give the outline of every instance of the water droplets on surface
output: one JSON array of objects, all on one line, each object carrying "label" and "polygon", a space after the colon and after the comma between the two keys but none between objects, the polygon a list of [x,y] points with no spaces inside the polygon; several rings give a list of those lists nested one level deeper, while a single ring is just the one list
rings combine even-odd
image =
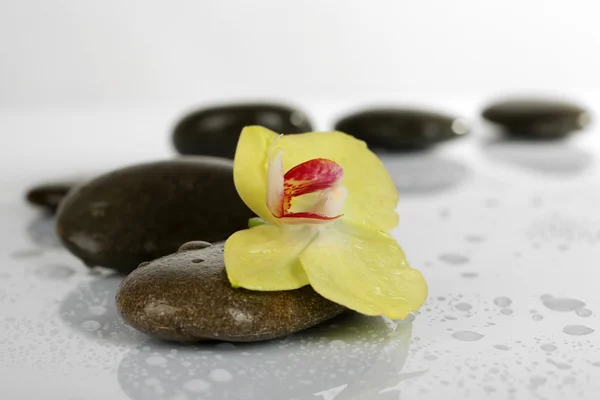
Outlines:
[{"label": "water droplets on surface", "polygon": [[162,366],[166,365],[167,361],[168,360],[164,357],[158,355],[154,355],[146,358],[145,362],[149,365],[156,366]]},{"label": "water droplets on surface", "polygon": [[223,369],[213,369],[209,374],[209,378],[214,381],[219,383],[228,382],[232,380],[233,378],[232,374],[227,370]]},{"label": "water droplets on surface", "polygon": [[462,265],[467,264],[470,260],[471,259],[463,255],[456,253],[443,253],[438,256],[438,259],[443,262],[449,264],[459,266],[457,265]]},{"label": "water droplets on surface", "polygon": [[452,332],[452,337],[460,341],[477,341],[483,338],[485,336],[477,332],[471,331],[457,331],[453,333]]},{"label": "water droplets on surface", "polygon": [[547,359],[547,363],[548,363],[555,366],[557,368],[561,370],[571,369],[571,365],[566,363],[558,362],[551,359]]},{"label": "water droplets on surface", "polygon": [[495,349],[506,351],[511,350],[511,348],[510,347],[506,345],[498,344],[499,345],[495,345],[494,348],[497,348]]},{"label": "water droplets on surface", "polygon": [[561,312],[565,312],[574,311],[581,308],[585,307],[585,302],[576,299],[568,298],[563,298],[555,297],[551,295],[545,294],[540,297],[545,307],[551,310]]},{"label": "water droplets on surface", "polygon": [[543,315],[539,314],[533,314],[532,317],[533,320],[536,321],[540,321],[544,319]]},{"label": "water droplets on surface", "polygon": [[211,388],[211,384],[208,382],[204,380],[200,379],[193,379],[188,381],[183,384],[184,389],[190,392],[195,393],[201,393],[207,391]]},{"label": "water droplets on surface", "polygon": [[545,384],[547,382],[547,378],[540,376],[534,376],[530,378],[530,387],[534,390]]},{"label": "water droplets on surface", "polygon": [[540,346],[541,349],[547,352],[551,352],[557,350],[557,346],[556,346],[552,344],[547,343]]},{"label": "water droplets on surface", "polygon": [[513,310],[508,308],[504,308],[499,312],[504,315],[509,315],[513,314]]},{"label": "water droplets on surface", "polygon": [[569,335],[576,336],[582,336],[590,334],[594,332],[594,329],[588,327],[583,325],[568,325],[563,328],[563,332]]},{"label": "water droplets on surface", "polygon": [[578,316],[586,318],[591,316],[592,315],[592,311],[588,309],[584,308],[580,308],[582,309],[577,309],[575,312]]},{"label": "water droplets on surface", "polygon": [[457,304],[456,303],[455,307],[457,310],[462,311],[468,311],[472,309],[473,308],[471,304],[463,302],[461,302]]},{"label": "water droplets on surface", "polygon": [[94,315],[98,315],[97,316],[105,314],[107,311],[106,307],[102,306],[90,306],[89,308],[89,312]]},{"label": "water droplets on surface", "polygon": [[512,300],[510,298],[503,296],[499,297],[498,297],[493,300],[494,304],[500,307],[507,307],[511,305],[512,304]]},{"label": "water droplets on surface", "polygon": [[97,321],[92,320],[88,320],[81,323],[81,325],[80,325],[82,329],[89,332],[93,332],[98,330],[101,328],[101,324]]}]

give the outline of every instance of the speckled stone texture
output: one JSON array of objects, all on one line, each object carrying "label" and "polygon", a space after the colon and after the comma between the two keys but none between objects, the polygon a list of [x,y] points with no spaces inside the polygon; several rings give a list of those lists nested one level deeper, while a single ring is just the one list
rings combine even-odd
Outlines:
[{"label": "speckled stone texture", "polygon": [[335,125],[335,129],[349,134],[366,142],[371,148],[398,151],[412,151],[426,149],[440,142],[466,135],[469,129],[465,121],[457,117],[432,111],[404,108],[376,108],[350,114],[339,120]]},{"label": "speckled stone texture", "polygon": [[242,129],[246,126],[253,125],[261,125],[282,134],[310,132],[312,128],[307,116],[299,110],[282,105],[272,104],[248,103],[250,104],[234,104],[202,109],[192,112],[183,118],[174,128],[173,139],[175,147],[179,153],[187,155],[209,155],[230,158],[234,157],[238,139]]},{"label": "speckled stone texture", "polygon": [[31,204],[46,210],[51,213],[55,213],[60,203],[72,189],[81,182],[69,181],[64,182],[53,182],[41,183],[29,189],[26,194],[26,200]]},{"label": "speckled stone texture", "polygon": [[283,336],[314,326],[344,312],[345,308],[321,297],[309,285],[297,290],[273,292],[263,292],[232,288],[226,275],[223,257],[223,242],[200,250],[187,250],[152,261],[137,269],[124,279],[116,295],[117,309],[124,320],[133,327],[147,334],[164,340],[190,342],[211,339],[240,342],[261,341]]},{"label": "speckled stone texture", "polygon": [[115,269],[123,273],[129,273],[144,261],[150,260],[175,252],[181,244],[191,240],[204,240],[214,242],[225,239],[235,231],[247,228],[248,219],[254,215],[240,199],[234,187],[232,163],[228,160],[209,157],[185,157],[180,159],[143,164],[125,168],[106,174],[86,183],[70,193],[62,202],[57,215],[57,231],[62,241],[69,250],[90,266],[102,266]]},{"label": "speckled stone texture", "polygon": [[515,98],[497,102],[489,105],[483,110],[482,115],[485,119],[501,126],[508,135],[521,138],[538,139],[555,139],[564,137],[571,132],[585,128],[590,122],[591,118],[590,113],[584,108],[576,104],[553,99]]}]

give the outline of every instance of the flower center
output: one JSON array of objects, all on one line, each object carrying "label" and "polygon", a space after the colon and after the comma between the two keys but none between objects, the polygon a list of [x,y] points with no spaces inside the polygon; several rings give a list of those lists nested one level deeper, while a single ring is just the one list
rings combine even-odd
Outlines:
[{"label": "flower center", "polygon": [[[280,222],[290,224],[321,224],[329,222],[342,216],[341,211],[348,194],[348,190],[339,183],[343,177],[343,168],[333,161],[323,158],[311,159],[295,166],[283,174],[283,151],[278,152],[273,158],[272,153],[273,144],[271,147],[267,172],[267,185],[266,202],[270,211]],[[316,197],[311,197],[312,202],[299,211],[291,211],[293,199],[312,193],[317,193]]]}]

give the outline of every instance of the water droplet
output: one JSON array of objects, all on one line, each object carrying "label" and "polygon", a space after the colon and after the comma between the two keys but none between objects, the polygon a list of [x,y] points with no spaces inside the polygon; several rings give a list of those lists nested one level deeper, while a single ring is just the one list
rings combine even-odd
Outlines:
[{"label": "water droplet", "polygon": [[97,321],[91,320],[87,320],[89,321],[85,321],[80,324],[81,328],[86,331],[91,332],[99,330],[101,328],[101,324]]},{"label": "water droplet", "polygon": [[554,311],[565,312],[574,311],[581,308],[585,306],[584,302],[576,299],[566,298],[560,298],[549,295],[542,295],[541,298],[543,305],[549,309]]},{"label": "water droplet", "polygon": [[512,304],[512,300],[507,297],[498,297],[493,300],[494,304],[500,307],[507,307],[511,305]]},{"label": "water droplet", "polygon": [[506,351],[512,349],[509,346],[500,344],[499,345],[495,345],[494,347],[499,350],[503,350]]},{"label": "water droplet", "polygon": [[594,329],[581,325],[568,325],[563,328],[563,332],[569,335],[577,336],[581,336],[590,334],[594,332]]},{"label": "water droplet", "polygon": [[534,390],[543,385],[547,382],[547,378],[539,376],[534,376],[530,378],[530,387]]},{"label": "water droplet", "polygon": [[575,312],[578,316],[586,318],[592,315],[592,311],[588,309],[584,308],[580,308],[582,309],[577,309]]},{"label": "water droplet", "polygon": [[438,256],[438,259],[443,262],[448,264],[455,265],[463,265],[469,262],[471,260],[467,257],[456,253],[443,253]]},{"label": "water droplet", "polygon": [[105,314],[107,310],[106,307],[102,306],[90,306],[89,309],[90,313],[97,316]]},{"label": "water droplet", "polygon": [[544,317],[540,314],[535,314],[531,316],[534,321],[540,321],[544,319]]},{"label": "water droplet", "polygon": [[477,341],[483,338],[485,336],[481,334],[476,332],[470,331],[458,331],[453,333],[452,332],[452,337],[460,341]]},{"label": "water droplet", "polygon": [[557,346],[556,346],[552,344],[544,344],[540,346],[541,349],[547,352],[551,352],[557,350]]},{"label": "water droplet", "polygon": [[231,381],[233,377],[231,373],[228,371],[224,369],[215,369],[210,372],[209,377],[212,380],[216,382],[220,382],[221,383]]},{"label": "water droplet", "polygon": [[471,243],[480,243],[486,240],[485,236],[481,235],[474,234],[470,234],[465,236],[465,240]]},{"label": "water droplet", "polygon": [[464,302],[461,302],[457,304],[456,303],[455,307],[457,310],[462,311],[468,311],[472,309],[472,305],[469,304]]},{"label": "water droplet", "polygon": [[145,362],[149,365],[156,366],[162,366],[166,365],[167,361],[168,360],[164,357],[156,355],[154,355],[146,358]]},{"label": "water droplet", "polygon": [[571,365],[565,363],[557,362],[551,359],[547,359],[547,363],[553,365],[559,369],[563,370],[570,369],[571,367]]},{"label": "water droplet", "polygon": [[184,389],[190,392],[197,393],[201,393],[209,390],[211,386],[212,385],[208,382],[201,379],[193,379],[184,383],[183,388],[184,386]]},{"label": "water droplet", "polygon": [[508,308],[504,308],[500,311],[501,313],[501,314],[505,315],[509,315],[513,314],[513,310]]},{"label": "water droplet", "polygon": [[457,320],[457,318],[453,316],[447,316],[449,315],[443,317],[447,320],[452,320],[450,321]]}]

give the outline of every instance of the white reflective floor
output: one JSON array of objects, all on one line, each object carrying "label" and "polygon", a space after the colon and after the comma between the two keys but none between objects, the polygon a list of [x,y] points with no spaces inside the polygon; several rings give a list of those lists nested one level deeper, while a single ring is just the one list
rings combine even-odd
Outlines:
[{"label": "white reflective floor", "polygon": [[[33,398],[83,400],[335,399],[597,399],[600,392],[600,159],[600,132],[595,128],[566,142],[543,144],[513,143],[488,139],[478,128],[470,138],[447,145],[433,153],[409,155],[381,155],[400,189],[400,225],[394,232],[413,266],[421,269],[430,284],[430,298],[412,324],[397,325],[379,318],[346,316],[287,338],[259,344],[206,344],[187,346],[157,342],[125,326],[116,314],[113,298],[120,279],[104,271],[91,272],[61,247],[53,231],[53,221],[22,201],[24,187],[45,178],[83,175],[138,161],[169,156],[167,124],[174,114],[140,112],[0,113],[0,128],[14,136],[3,150],[2,182],[5,189],[0,199],[0,398],[9,400]],[[133,132],[124,138],[120,128]],[[44,128],[51,133],[45,136],[38,133]]]}]

